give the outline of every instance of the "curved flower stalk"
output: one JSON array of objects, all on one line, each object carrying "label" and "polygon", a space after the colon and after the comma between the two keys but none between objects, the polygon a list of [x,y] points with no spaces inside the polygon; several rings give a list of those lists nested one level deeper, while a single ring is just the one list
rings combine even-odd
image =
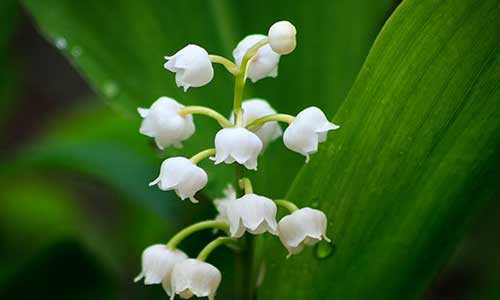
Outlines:
[{"label": "curved flower stalk", "polygon": [[[281,56],[292,53],[296,46],[296,28],[288,21],[279,21],[270,27],[267,35],[255,34],[245,37],[233,51],[234,62],[219,55],[210,54],[200,46],[190,44],[180,50],[172,56],[167,56],[164,67],[175,74],[177,85],[186,91],[191,87],[200,87],[209,83],[214,77],[213,64],[220,64],[235,77],[233,104],[230,119],[210,108],[202,106],[184,106],[171,98],[161,96],[149,109],[141,108],[137,109],[143,119],[140,130],[142,134],[154,138],[159,148],[164,149],[170,146],[180,147],[183,142],[193,135],[195,130],[193,115],[203,115],[214,119],[222,127],[214,137],[214,148],[203,150],[189,158],[179,156],[166,158],[161,165],[159,176],[150,183],[165,191],[172,190],[183,200],[187,198],[196,203],[195,195],[207,185],[208,175],[198,164],[209,157],[216,165],[223,163],[230,164],[235,163],[256,171],[259,157],[270,143],[283,135],[283,141],[286,147],[305,156],[307,163],[310,155],[318,150],[318,144],[326,140],[328,132],[340,128],[329,121],[319,108],[308,107],[295,116],[277,112],[266,100],[254,98],[243,101],[243,92],[248,77],[253,82],[268,77],[276,77]],[[206,261],[211,252],[221,245],[230,245],[240,253],[251,271],[253,262],[252,251],[239,250],[243,247],[252,247],[252,236],[268,232],[278,237],[288,252],[288,257],[301,252],[305,246],[314,244],[322,240],[330,241],[327,236],[327,216],[319,210],[305,207],[300,209],[288,200],[274,200],[254,192],[253,186],[248,178],[237,175],[238,189],[234,189],[231,184],[224,192],[224,197],[213,202],[219,214],[214,219],[193,224],[181,230],[165,244],[156,244],[144,250],[142,258],[142,271],[135,281],[144,278],[144,284],[161,284],[172,300],[177,295],[185,299],[195,296],[213,300],[223,275],[216,267]],[[205,246],[196,258],[190,258],[176,247],[183,241],[197,231],[209,229],[220,236]],[[250,299],[255,284],[252,277],[245,283],[246,299]],[[286,209],[290,213],[277,222],[278,206]],[[288,127],[283,132],[278,122],[288,123]]]}]

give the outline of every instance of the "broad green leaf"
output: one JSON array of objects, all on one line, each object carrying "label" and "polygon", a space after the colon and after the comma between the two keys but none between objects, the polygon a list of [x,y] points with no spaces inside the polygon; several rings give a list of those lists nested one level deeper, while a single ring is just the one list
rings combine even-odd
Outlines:
[{"label": "broad green leaf", "polygon": [[[107,98],[110,104],[136,117],[135,108],[139,106],[148,106],[161,95],[169,95],[186,104],[200,104],[215,108],[228,116],[232,103],[233,80],[221,67],[217,66],[215,79],[210,85],[183,93],[175,84],[174,76],[163,69],[164,56],[173,53],[188,43],[195,43],[207,48],[210,53],[219,53],[229,57],[238,40],[251,33],[265,33],[272,23],[281,19],[289,19],[296,24],[299,31],[297,50],[291,55],[282,58],[279,78],[263,80],[254,85],[249,84],[248,96],[258,96],[268,98],[277,109],[289,113],[296,113],[305,106],[317,105],[332,113],[337,109],[351,85],[375,36],[391,8],[392,0],[374,1],[365,0],[345,1],[336,0],[294,1],[236,1],[223,0],[199,1],[148,0],[144,1],[117,0],[105,1],[92,0],[83,2],[52,0],[45,1],[25,0],[24,3],[48,38],[61,48],[67,56],[98,91]],[[277,142],[269,148],[266,156],[261,159],[261,171],[256,176],[256,186],[263,192],[283,196],[304,159],[300,156],[287,152],[281,143]],[[196,117],[197,129],[197,141],[187,141],[183,154],[187,156],[213,146],[213,136],[218,128],[214,122],[203,117]],[[217,173],[217,188],[221,189],[231,178],[233,168]],[[167,155],[179,153],[168,149]],[[275,182],[272,186],[267,184],[270,178]],[[315,57],[322,57],[319,63]]]},{"label": "broad green leaf", "polygon": [[309,248],[300,255],[285,260],[286,251],[274,238],[266,252],[267,266],[266,278],[259,290],[260,299],[416,299],[436,272],[441,267],[460,238],[471,215],[498,188],[500,171],[500,73],[500,2],[493,0],[476,1],[472,0],[407,0],[402,3],[387,23],[377,39],[350,93],[333,120],[341,126],[299,174],[288,196],[301,206],[315,206],[325,211],[329,218],[328,235],[334,239],[334,248],[328,258],[323,243],[319,252]]}]

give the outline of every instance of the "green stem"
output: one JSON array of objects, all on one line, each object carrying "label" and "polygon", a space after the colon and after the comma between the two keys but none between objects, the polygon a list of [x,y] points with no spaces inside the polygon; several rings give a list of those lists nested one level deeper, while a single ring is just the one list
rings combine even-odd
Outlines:
[{"label": "green stem", "polygon": [[205,261],[213,250],[222,245],[236,241],[235,239],[228,237],[219,237],[214,240],[205,246],[201,251],[197,257],[197,259],[201,261]]},{"label": "green stem", "polygon": [[239,70],[239,68],[231,61],[224,57],[217,55],[209,55],[210,60],[214,63],[218,63],[224,66],[230,73],[234,75],[238,74]]},{"label": "green stem", "polygon": [[299,208],[293,203],[289,201],[282,199],[277,199],[279,200],[274,200],[275,204],[282,207],[286,209],[291,213],[292,213],[298,210]]},{"label": "green stem", "polygon": [[202,151],[191,157],[190,159],[194,164],[198,164],[201,161],[207,158],[216,154],[216,150],[215,148],[211,148]]},{"label": "green stem", "polygon": [[242,127],[243,119],[242,121],[243,114],[242,107],[242,101],[244,88],[246,80],[246,74],[248,65],[252,58],[256,55],[258,50],[264,45],[268,44],[268,39],[266,38],[257,43],[247,50],[243,58],[238,72],[235,79],[234,97],[233,104],[233,109],[235,117],[235,127]]},{"label": "green stem", "polygon": [[246,126],[247,129],[252,130],[256,130],[260,128],[263,125],[268,122],[276,121],[285,122],[289,124],[293,122],[295,118],[296,117],[286,114],[271,114],[273,115],[268,115],[254,120],[248,124]]},{"label": "green stem", "polygon": [[239,180],[239,184],[242,189],[243,189],[245,194],[249,194],[253,193],[253,189],[252,184],[249,178],[245,177]]},{"label": "green stem", "polygon": [[207,107],[201,106],[188,106],[180,109],[179,112],[182,115],[195,114],[199,114],[208,116],[216,120],[223,127],[233,127],[233,124],[226,118],[222,115],[216,111]]},{"label": "green stem", "polygon": [[170,241],[165,246],[174,250],[180,242],[190,235],[198,231],[206,229],[211,229],[216,228],[214,229],[228,230],[230,226],[226,223],[221,221],[210,220],[208,221],[204,221],[193,224],[183,229],[170,239]]}]

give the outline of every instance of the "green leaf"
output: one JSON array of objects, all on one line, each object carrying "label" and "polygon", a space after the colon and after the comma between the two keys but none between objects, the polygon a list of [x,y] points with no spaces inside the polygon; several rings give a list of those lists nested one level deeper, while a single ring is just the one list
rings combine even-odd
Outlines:
[{"label": "green leaf", "polygon": [[[49,39],[60,46],[68,57],[96,89],[107,98],[110,104],[138,118],[134,108],[138,106],[148,106],[161,95],[169,95],[186,104],[198,104],[212,107],[227,115],[231,111],[233,80],[222,67],[217,67],[214,81],[205,87],[189,90],[187,94],[175,86],[174,75],[163,69],[164,56],[171,54],[189,43],[195,43],[207,48],[210,53],[218,53],[230,57],[232,49],[244,35],[259,32],[265,34],[272,23],[280,19],[288,19],[295,23],[299,31],[298,47],[292,55],[282,57],[279,78],[262,80],[257,83],[247,95],[265,97],[279,110],[288,113],[295,113],[305,106],[317,105],[332,113],[338,108],[355,78],[371,44],[391,7],[393,0],[373,1],[366,0],[344,1],[319,0],[311,1],[294,1],[293,5],[284,0],[231,1],[227,0],[197,1],[152,0],[142,1],[131,1],[113,0],[104,2],[95,0],[76,3],[68,0],[50,0],[42,2],[34,0],[23,0],[26,6]],[[257,190],[277,196],[283,196],[304,159],[300,155],[289,153],[281,143],[274,143],[260,162],[260,171],[255,178]],[[213,146],[213,137],[218,127],[214,122],[203,117],[196,117],[197,131],[195,139],[187,142],[182,155],[190,155]],[[228,182],[232,182],[233,169],[218,171],[216,187],[220,190]],[[169,149],[167,153],[171,155],[178,153]],[[314,57],[322,57],[320,64]],[[267,183],[273,178],[273,186]]]},{"label": "green leaf", "polygon": [[333,238],[335,246],[330,256],[320,259],[312,248],[286,261],[284,248],[274,239],[266,253],[268,264],[265,282],[259,290],[261,299],[416,299],[437,271],[441,267],[460,238],[469,219],[498,186],[500,171],[500,37],[499,2],[495,0],[475,1],[406,0],[402,3],[380,33],[354,86],[333,121],[341,126],[300,173],[289,194],[289,199],[303,206],[315,206],[325,211],[329,219],[328,235]]}]

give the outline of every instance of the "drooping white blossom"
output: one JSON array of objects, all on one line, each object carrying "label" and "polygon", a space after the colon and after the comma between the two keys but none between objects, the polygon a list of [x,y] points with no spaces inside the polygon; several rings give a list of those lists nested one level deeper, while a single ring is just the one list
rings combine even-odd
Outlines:
[{"label": "drooping white blossom", "polygon": [[216,267],[208,263],[195,259],[187,259],[175,265],[171,275],[171,288],[164,285],[164,289],[173,300],[176,294],[180,295],[181,298],[186,299],[191,298],[193,295],[199,297],[207,297],[211,300],[214,299],[217,289],[221,281],[221,273]]},{"label": "drooping white blossom", "polygon": [[283,136],[283,140],[286,147],[307,157],[305,162],[309,162],[309,155],[317,152],[318,144],[326,141],[328,131],[338,129],[338,126],[328,121],[324,113],[318,107],[309,107],[300,112],[293,121],[286,129]]},{"label": "drooping white blossom", "polygon": [[326,216],[322,211],[306,207],[295,211],[291,214],[284,217],[278,222],[279,239],[289,252],[289,255],[296,254],[302,251],[305,245],[313,245],[322,240],[323,239],[330,242],[330,239],[326,236],[327,220]]},{"label": "drooping white blossom", "polygon": [[136,282],[144,278],[144,284],[160,284],[165,278],[169,279],[174,266],[177,263],[185,260],[189,257],[185,253],[179,250],[167,248],[164,244],[156,244],[145,249],[142,254],[142,272],[133,280]]},{"label": "drooping white blossom", "polygon": [[[268,115],[276,114],[276,112],[270,105],[266,100],[256,98],[247,100],[242,102],[243,115],[243,125],[245,126],[254,120]],[[282,130],[278,122],[274,121],[272,122],[268,122],[258,129],[254,133],[259,137],[263,144],[263,151],[267,146],[267,145],[278,138],[282,135]],[[230,121],[234,124],[234,113],[232,113],[230,117]]]},{"label": "drooping white blossom", "polygon": [[247,129],[234,127],[235,128],[224,128],[217,132],[215,139],[215,144],[216,154],[214,160],[216,164],[223,163],[230,164],[236,161],[236,162],[245,166],[246,168],[256,170],[257,166],[257,158],[262,149],[263,145],[261,141],[257,135]]},{"label": "drooping white blossom", "polygon": [[159,177],[150,183],[150,186],[158,184],[159,189],[166,191],[169,190],[174,190],[179,197],[183,200],[189,198],[194,203],[199,202],[193,197],[197,192],[207,185],[208,177],[206,172],[188,159],[183,157],[173,157],[165,160],[161,165]]},{"label": "drooping white blossom", "polygon": [[196,45],[190,44],[180,50],[172,56],[164,56],[167,61],[164,65],[165,69],[170,71],[176,73],[176,83],[178,87],[183,87],[184,91],[187,91],[189,87],[200,87],[206,85],[213,79],[214,71],[208,52],[203,48]]},{"label": "drooping white blossom", "polygon": [[296,29],[293,24],[287,21],[280,21],[273,24],[270,28],[268,33],[269,43],[272,49],[277,53],[283,55],[289,54],[295,49],[296,45]]},{"label": "drooping white blossom", "polygon": [[229,220],[230,230],[231,237],[239,238],[247,231],[253,234],[259,234],[267,231],[275,235],[277,234],[277,225],[276,218],[277,208],[275,202],[266,197],[254,194],[247,194],[238,199],[229,201],[226,212]]},{"label": "drooping white blossom", "polygon": [[153,103],[149,109],[143,108],[138,108],[138,112],[143,119],[140,129],[140,133],[155,139],[157,146],[162,150],[172,145],[176,147],[182,147],[181,142],[192,136],[195,131],[195,126],[193,120],[192,115],[187,115],[183,116],[179,114],[179,110],[184,107],[175,100],[168,97],[161,97]]},{"label": "drooping white blossom", "polygon": [[[254,82],[255,82],[266,77],[276,77],[278,74],[278,67],[280,55],[272,50],[271,46],[268,44],[261,47],[253,59],[249,62],[247,70],[247,77]],[[246,37],[238,43],[237,47],[233,51],[233,57],[238,67],[240,67],[244,56],[250,48],[260,41],[266,38],[266,35],[254,34]]]}]

